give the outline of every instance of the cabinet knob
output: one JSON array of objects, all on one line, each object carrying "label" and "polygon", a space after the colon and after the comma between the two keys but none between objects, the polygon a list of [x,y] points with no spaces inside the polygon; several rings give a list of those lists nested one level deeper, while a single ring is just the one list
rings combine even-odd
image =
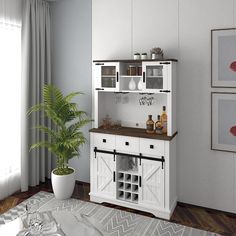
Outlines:
[{"label": "cabinet knob", "polygon": [[129,146],[129,142],[125,142],[125,145],[128,146]]},{"label": "cabinet knob", "polygon": [[150,149],[154,149],[154,145],[150,145]]},{"label": "cabinet knob", "polygon": [[106,143],[106,139],[103,139],[103,143]]}]

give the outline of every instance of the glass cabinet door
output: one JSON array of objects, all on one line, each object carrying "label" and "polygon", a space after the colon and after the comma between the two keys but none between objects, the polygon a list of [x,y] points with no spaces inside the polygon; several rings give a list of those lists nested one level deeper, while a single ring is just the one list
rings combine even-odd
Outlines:
[{"label": "glass cabinet door", "polygon": [[95,88],[98,90],[113,91],[117,91],[119,88],[119,63],[114,62],[98,62],[100,63],[95,63],[94,68],[94,74]]},{"label": "glass cabinet door", "polygon": [[116,88],[116,66],[102,66],[101,69],[101,87],[104,88]]},{"label": "glass cabinet door", "polygon": [[149,64],[148,63],[144,63],[144,69],[143,67],[144,74],[144,78],[145,86],[146,90],[152,90],[150,91],[157,90],[164,90],[168,89],[168,84],[167,77],[168,77],[167,73],[167,69],[166,65],[163,65],[158,62],[153,62]]}]

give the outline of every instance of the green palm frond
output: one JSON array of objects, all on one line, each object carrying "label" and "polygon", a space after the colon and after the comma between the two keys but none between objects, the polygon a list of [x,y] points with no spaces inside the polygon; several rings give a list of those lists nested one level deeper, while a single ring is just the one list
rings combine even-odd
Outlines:
[{"label": "green palm frond", "polygon": [[86,140],[83,134],[80,129],[84,126],[93,120],[89,119],[85,111],[79,110],[76,103],[70,101],[78,95],[84,94],[80,92],[74,92],[64,96],[62,92],[56,87],[52,85],[45,85],[42,92],[43,94],[43,102],[35,105],[31,107],[28,111],[28,115],[30,115],[34,112],[43,112],[46,117],[50,120],[54,128],[48,127],[43,124],[34,127],[48,136],[50,141],[41,141],[31,146],[30,151],[35,148],[42,147],[47,148],[50,152],[54,153],[57,158],[57,167],[61,169],[65,168],[67,166],[68,160],[80,154],[80,146],[85,144]]},{"label": "green palm frond", "polygon": [[43,141],[41,142],[36,143],[32,145],[31,144],[30,151],[34,149],[35,148],[41,147],[45,147],[50,148],[51,147],[51,143]]},{"label": "green palm frond", "polygon": [[80,92],[75,92],[71,93],[69,95],[65,96],[65,100],[68,102],[72,100],[72,99],[78,95],[82,95],[84,93]]},{"label": "green palm frond", "polygon": [[56,131],[53,130],[45,126],[41,125],[38,126],[36,126],[32,128],[37,129],[41,131],[42,132],[46,133],[47,134],[52,138],[57,138],[57,134]]},{"label": "green palm frond", "polygon": [[73,132],[76,132],[74,131],[78,130],[92,121],[93,120],[87,119],[83,119],[85,120],[81,120],[69,126],[71,127],[67,128]]},{"label": "green palm frond", "polygon": [[27,114],[30,115],[34,112],[36,112],[44,109],[44,104],[42,103],[38,104],[37,104],[33,106],[28,110]]}]

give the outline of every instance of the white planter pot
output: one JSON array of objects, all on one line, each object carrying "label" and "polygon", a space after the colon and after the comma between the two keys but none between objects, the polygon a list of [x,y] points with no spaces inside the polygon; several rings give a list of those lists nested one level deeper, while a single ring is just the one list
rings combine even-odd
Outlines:
[{"label": "white planter pot", "polygon": [[70,168],[74,170],[74,172],[68,175],[57,175],[53,173],[54,169],[51,173],[51,178],[53,191],[56,199],[62,200],[70,198],[73,192],[75,185],[75,171],[74,169],[70,167]]}]

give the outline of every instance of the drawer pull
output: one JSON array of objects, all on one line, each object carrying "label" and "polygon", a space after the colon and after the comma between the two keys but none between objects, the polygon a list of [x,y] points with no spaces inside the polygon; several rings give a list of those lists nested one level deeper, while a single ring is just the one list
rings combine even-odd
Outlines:
[{"label": "drawer pull", "polygon": [[154,149],[154,145],[150,145],[150,149]]},{"label": "drawer pull", "polygon": [[128,146],[129,146],[129,142],[125,142],[125,145]]},{"label": "drawer pull", "polygon": [[106,139],[103,139],[103,143],[106,143]]},{"label": "drawer pull", "polygon": [[141,176],[139,176],[139,187],[142,187]]}]

